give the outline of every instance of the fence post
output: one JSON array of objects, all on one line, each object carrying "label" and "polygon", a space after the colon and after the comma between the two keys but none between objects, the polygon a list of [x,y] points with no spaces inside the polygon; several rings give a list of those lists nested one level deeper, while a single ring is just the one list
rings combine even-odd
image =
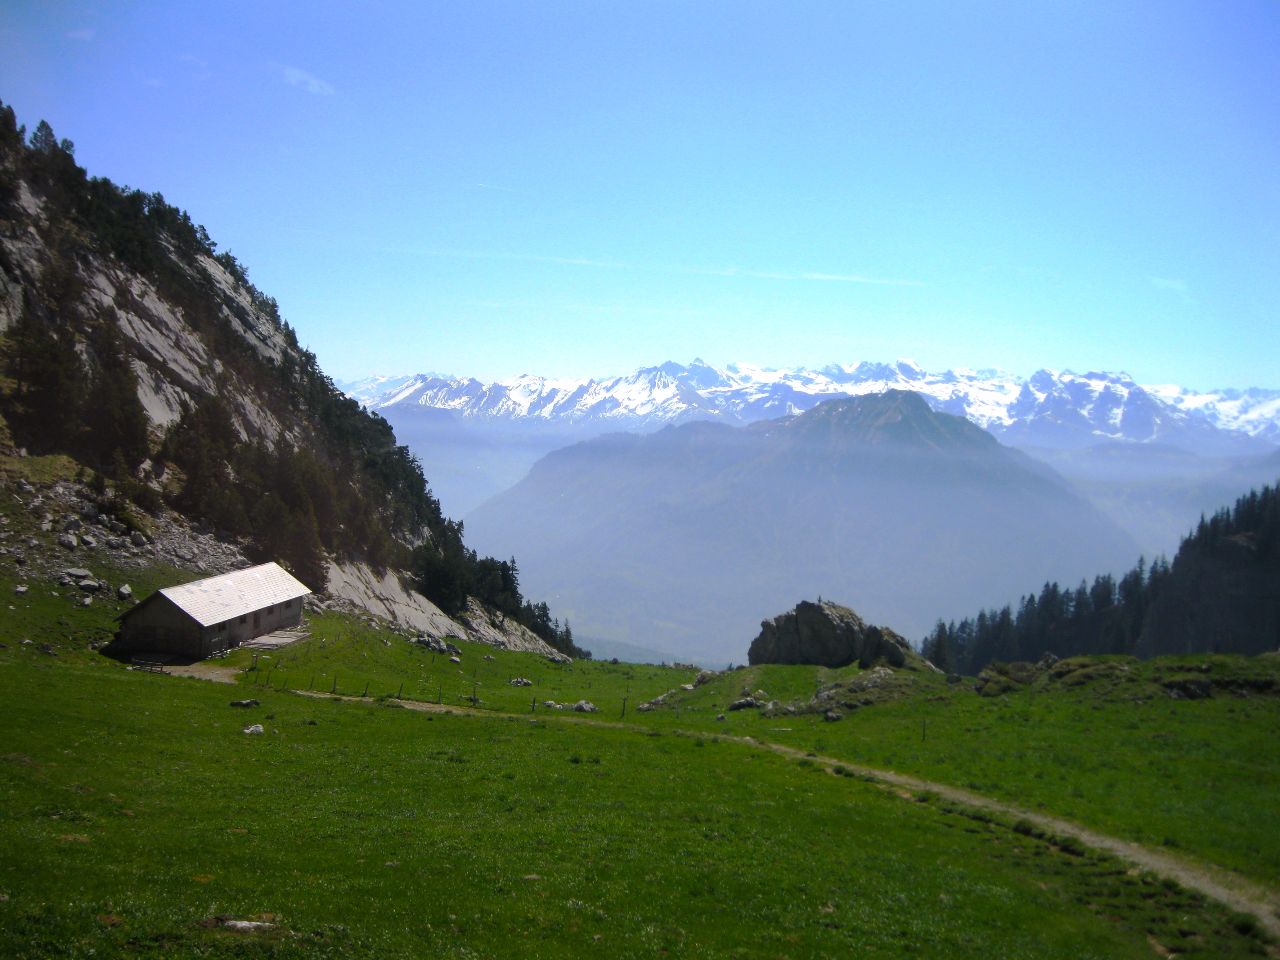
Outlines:
[{"label": "fence post", "polygon": [[368,681],[366,684],[361,696],[363,698],[367,697],[368,691]]},{"label": "fence post", "polygon": [[333,679],[333,683],[331,689],[331,693],[336,693],[336,683],[337,679],[336,674]]}]

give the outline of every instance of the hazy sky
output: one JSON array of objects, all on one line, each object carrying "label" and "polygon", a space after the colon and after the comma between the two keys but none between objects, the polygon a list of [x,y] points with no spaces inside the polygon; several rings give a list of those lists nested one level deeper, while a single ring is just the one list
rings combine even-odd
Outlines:
[{"label": "hazy sky", "polygon": [[430,369],[489,378],[528,371],[555,375],[612,374],[667,359],[806,365],[911,356],[928,368],[996,366],[1026,374],[1040,366],[1126,370],[1143,382],[1280,387],[1280,5],[1274,2],[932,3],[467,2],[338,4],[8,1],[0,12],[0,96],[29,128],[45,117],[91,173],[166,195],[239,257],[335,378]]}]

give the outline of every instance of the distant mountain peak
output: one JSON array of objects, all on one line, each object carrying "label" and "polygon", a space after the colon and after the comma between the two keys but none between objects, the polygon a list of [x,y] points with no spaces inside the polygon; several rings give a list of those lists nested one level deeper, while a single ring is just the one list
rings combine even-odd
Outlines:
[{"label": "distant mountain peak", "polygon": [[984,449],[997,442],[990,434],[963,418],[935,411],[921,394],[910,390],[890,389],[881,393],[828,400],[781,423],[779,427],[801,436],[829,439],[836,438],[844,444],[935,450],[945,449],[971,451],[976,448]]},{"label": "distant mountain peak", "polygon": [[371,379],[344,386],[347,393],[371,408],[383,411],[431,408],[450,411],[465,418],[516,421],[535,419],[548,423],[597,424],[603,429],[650,429],[697,418],[742,424],[802,413],[828,400],[903,390],[916,391],[932,410],[968,419],[1007,442],[1030,446],[1073,449],[1108,441],[1169,444],[1199,453],[1216,454],[1256,451],[1280,442],[1280,391],[1257,388],[1199,393],[1171,385],[1141,386],[1126,372],[1041,368],[1024,378],[991,369],[929,372],[913,361],[834,363],[818,368],[779,368],[735,362],[717,368],[696,357],[686,365],[672,360],[613,378],[551,380],[530,374],[491,383],[432,375]]}]

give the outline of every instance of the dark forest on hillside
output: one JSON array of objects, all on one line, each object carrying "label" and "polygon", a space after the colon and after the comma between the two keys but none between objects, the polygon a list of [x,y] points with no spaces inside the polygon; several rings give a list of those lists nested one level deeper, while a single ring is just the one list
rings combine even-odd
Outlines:
[{"label": "dark forest on hillside", "polygon": [[1239,498],[1235,504],[1201,520],[1194,531],[1184,539],[1171,565],[1162,557],[1147,565],[1142,559],[1118,580],[1106,573],[1073,589],[1047,582],[1039,593],[1023,596],[1016,607],[980,611],[975,617],[948,623],[939,622],[922,644],[922,653],[944,671],[974,675],[990,662],[1035,661],[1048,651],[1062,657],[1087,654],[1125,654],[1141,656],[1202,652],[1232,652],[1252,654],[1280,648],[1280,488],[1268,486]]}]

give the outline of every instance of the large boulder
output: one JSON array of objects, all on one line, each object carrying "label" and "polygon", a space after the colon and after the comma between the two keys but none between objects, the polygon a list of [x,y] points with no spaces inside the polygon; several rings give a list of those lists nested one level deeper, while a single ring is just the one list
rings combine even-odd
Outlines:
[{"label": "large boulder", "polygon": [[856,661],[865,669],[882,660],[892,667],[905,667],[911,652],[908,641],[890,629],[866,624],[853,610],[835,603],[802,601],[793,610],[761,623],[760,633],[750,646],[748,662],[752,665],[769,663],[818,665],[829,667],[841,667]]}]

